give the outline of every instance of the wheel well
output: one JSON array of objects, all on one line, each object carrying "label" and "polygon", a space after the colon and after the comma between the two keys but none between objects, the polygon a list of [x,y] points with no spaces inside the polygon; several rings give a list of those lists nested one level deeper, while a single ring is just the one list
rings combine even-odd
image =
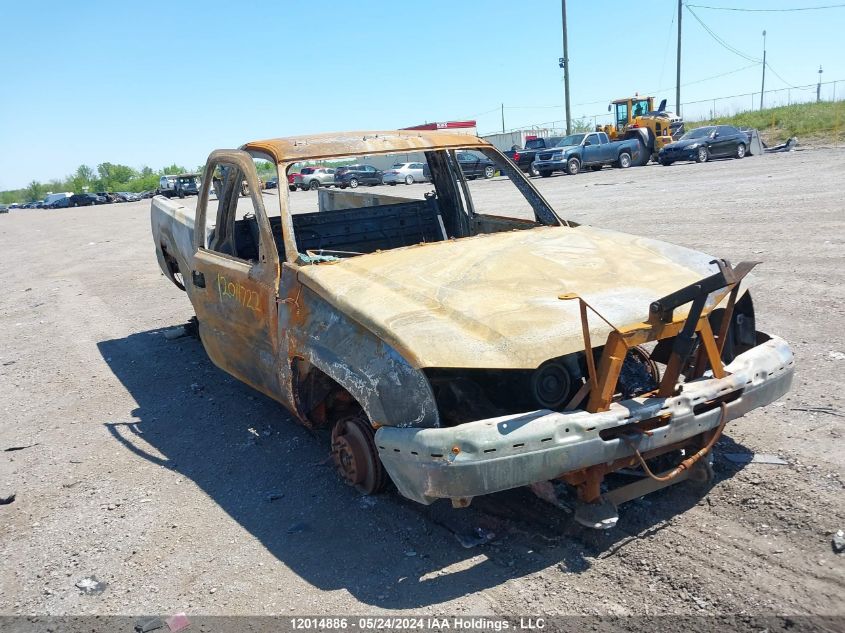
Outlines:
[{"label": "wheel well", "polygon": [[364,409],[345,388],[319,368],[302,358],[294,358],[291,366],[292,374],[293,394],[297,412],[301,420],[310,428],[326,428],[342,417],[355,414]]},{"label": "wheel well", "polygon": [[167,250],[166,246],[163,242],[160,246],[163,258],[168,270],[168,276],[173,283],[179,288],[184,291],[185,289],[184,285],[177,280],[176,275],[177,273],[182,274],[178,262]]}]

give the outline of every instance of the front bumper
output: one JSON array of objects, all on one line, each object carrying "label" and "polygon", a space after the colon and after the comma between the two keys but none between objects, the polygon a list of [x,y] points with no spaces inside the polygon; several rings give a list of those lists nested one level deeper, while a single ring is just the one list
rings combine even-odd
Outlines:
[{"label": "front bumper", "polygon": [[688,148],[673,150],[662,149],[658,154],[658,158],[673,161],[692,161],[696,160],[699,148],[697,147],[693,149]]},{"label": "front bumper", "polygon": [[538,171],[565,171],[567,160],[535,160],[533,164]]},{"label": "front bumper", "polygon": [[631,456],[633,452],[622,438],[602,440],[601,431],[669,414],[666,423],[638,441],[637,448],[643,453],[683,441],[717,427],[720,421],[720,408],[715,406],[696,414],[706,402],[734,396],[727,404],[727,420],[736,419],[751,410],[775,401],[789,390],[794,370],[793,354],[787,343],[776,336],[738,356],[725,370],[730,374],[721,379],[706,377],[685,384],[681,395],[667,398],[638,398],[613,404],[609,411],[597,413],[583,411],[561,412],[542,410],[472,422],[449,428],[415,428],[381,427],[375,437],[381,460],[402,495],[426,505],[440,498],[463,499],[557,478],[565,473]]}]

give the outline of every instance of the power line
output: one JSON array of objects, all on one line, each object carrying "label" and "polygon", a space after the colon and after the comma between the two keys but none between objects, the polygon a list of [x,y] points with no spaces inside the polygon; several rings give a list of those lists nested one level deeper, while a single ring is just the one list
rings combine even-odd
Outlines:
[{"label": "power line", "polygon": [[662,83],[663,78],[664,74],[668,51],[668,47],[670,43],[671,39],[671,31],[674,24],[675,18],[675,14],[678,12],[676,7],[673,11],[672,17],[670,23],[669,29],[667,29],[667,36],[666,43],[664,48],[664,52],[663,61],[660,74],[660,78],[658,83]]},{"label": "power line", "polygon": [[831,5],[827,5],[808,7],[780,8],[768,8],[764,9],[754,8],[723,7],[700,5],[685,5],[689,8],[692,7],[711,10],[716,10],[742,12],[787,12],[806,11],[839,8],[845,8],[845,4],[835,4]]},{"label": "power line", "polygon": [[791,88],[795,89],[799,89],[800,87],[792,85],[781,77],[771,66],[767,61],[766,65],[769,70],[779,79],[786,85]]},{"label": "power line", "polygon": [[692,5],[684,5],[690,13],[699,23],[711,37],[727,50],[749,61],[759,63],[763,62],[759,58],[755,58],[740,51],[726,42],[721,38],[709,27],[704,23],[690,7]]}]

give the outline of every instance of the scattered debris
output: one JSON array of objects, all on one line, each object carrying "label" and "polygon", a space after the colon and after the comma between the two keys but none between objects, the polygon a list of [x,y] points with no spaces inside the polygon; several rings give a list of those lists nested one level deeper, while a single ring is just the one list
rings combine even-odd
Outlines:
[{"label": "scattered debris", "polygon": [[813,413],[822,413],[839,417],[845,417],[845,414],[839,412],[832,408],[828,407],[803,407],[799,408],[790,408],[789,411],[797,411]]},{"label": "scattered debris", "polygon": [[95,576],[90,576],[78,581],[75,585],[84,595],[99,595],[107,588],[108,584],[107,582],[97,580]]},{"label": "scattered debris", "polygon": [[455,532],[454,534],[456,538],[463,547],[467,549],[486,544],[491,542],[496,536],[494,532],[479,527],[475,527],[472,534],[468,535]]},{"label": "scattered debris", "polygon": [[295,534],[310,531],[310,526],[306,523],[301,522],[297,523],[291,525],[287,530],[287,534]]},{"label": "scattered debris", "polygon": [[191,390],[195,393],[200,393],[204,390],[204,386],[201,385],[197,383],[192,383],[190,386]]},{"label": "scattered debris", "polygon": [[188,628],[190,626],[190,622],[185,613],[177,613],[166,620],[166,624],[172,633],[176,633]]},{"label": "scattered debris", "polygon": [[9,366],[16,363],[15,359],[10,361],[4,362],[1,364],[4,366]]},{"label": "scattered debris", "polygon": [[413,557],[417,556],[417,552],[413,550],[408,550],[404,552],[404,555],[407,557]]},{"label": "scattered debris", "polygon": [[185,337],[188,334],[184,326],[178,326],[164,331],[164,335],[165,339],[170,340],[174,340]]},{"label": "scattered debris", "polygon": [[845,353],[837,351],[831,351],[828,353],[828,357],[832,360],[845,360]]},{"label": "scattered debris", "polygon": [[530,484],[529,488],[537,497],[555,506],[561,506],[554,485],[551,481],[540,481]]},{"label": "scattered debris", "polygon": [[10,452],[24,450],[38,445],[38,443],[35,443],[27,445],[12,446],[5,449],[4,448],[4,452]]},{"label": "scattered debris", "polygon": [[745,464],[754,463],[776,465],[788,465],[787,461],[773,454],[755,453],[723,453],[722,455],[731,462],[739,464]]},{"label": "scattered debris", "polygon": [[838,554],[845,551],[845,532],[840,529],[834,535],[831,544],[833,551]]},{"label": "scattered debris", "polygon": [[280,492],[271,492],[266,495],[266,499],[268,502],[272,502],[283,498],[284,497],[284,493]]},{"label": "scattered debris", "polygon": [[359,505],[363,508],[371,508],[375,506],[377,502],[375,497],[371,496],[362,496],[359,501]]},{"label": "scattered debris", "polygon": [[786,152],[793,151],[797,144],[797,137],[790,137],[787,142],[779,145],[764,148],[765,153],[769,153]]},{"label": "scattered debris", "polygon": [[138,633],[147,633],[164,627],[164,623],[159,617],[144,617],[137,620],[134,626],[134,630]]},{"label": "scattered debris", "polygon": [[13,491],[5,491],[0,493],[0,505],[5,505],[10,504],[14,501],[16,497],[16,493]]}]

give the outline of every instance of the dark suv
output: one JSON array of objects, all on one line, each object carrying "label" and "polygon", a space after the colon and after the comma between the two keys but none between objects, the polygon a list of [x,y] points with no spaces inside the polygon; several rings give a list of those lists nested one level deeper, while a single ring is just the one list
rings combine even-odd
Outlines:
[{"label": "dark suv", "polygon": [[106,203],[106,199],[92,193],[78,193],[80,194],[75,194],[68,199],[68,206],[72,207],[87,206]]},{"label": "dark suv", "polygon": [[199,192],[198,187],[198,180],[196,175],[180,175],[176,178],[175,187],[175,192],[179,197],[183,197],[191,195],[198,195]]},{"label": "dark suv", "polygon": [[344,167],[340,167],[336,169],[334,179],[336,186],[342,189],[347,187],[356,188],[359,184],[376,185],[382,184],[383,172],[370,165],[351,165]]}]

